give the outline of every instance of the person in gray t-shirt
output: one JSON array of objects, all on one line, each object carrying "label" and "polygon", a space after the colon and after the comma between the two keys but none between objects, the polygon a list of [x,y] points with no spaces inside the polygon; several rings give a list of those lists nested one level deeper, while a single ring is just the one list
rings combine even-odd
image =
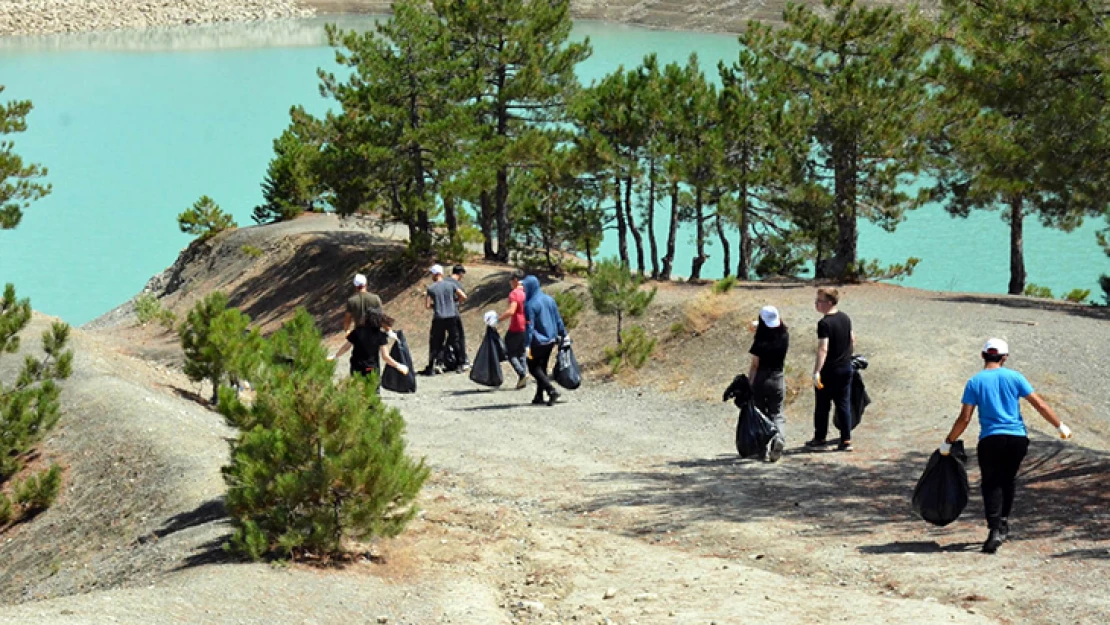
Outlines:
[{"label": "person in gray t-shirt", "polygon": [[[443,269],[438,263],[430,268],[433,283],[426,289],[425,308],[434,311],[429,340],[429,362],[424,374],[433,375],[439,365],[444,369],[451,368],[462,373],[465,358],[459,349],[457,327],[459,313],[456,299],[460,302],[465,301],[466,296],[454,281],[444,280]],[[453,353],[449,356],[445,351],[449,348]]]}]

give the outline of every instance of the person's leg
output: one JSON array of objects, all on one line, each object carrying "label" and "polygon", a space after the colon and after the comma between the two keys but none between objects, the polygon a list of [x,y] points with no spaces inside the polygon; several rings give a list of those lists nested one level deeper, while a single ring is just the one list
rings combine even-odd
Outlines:
[{"label": "person's leg", "polygon": [[984,515],[989,529],[998,529],[1003,508],[1004,496],[1004,484],[1006,480],[1006,441],[1004,436],[988,436],[979,441],[977,447],[977,453],[981,474],[981,489],[984,505]]},{"label": "person's leg", "polygon": [[463,371],[466,361],[465,347],[461,342],[459,338],[459,329],[461,326],[461,320],[457,317],[446,319],[446,344],[452,346],[457,360],[454,369],[459,372]]},{"label": "person's leg", "polygon": [[508,332],[505,336],[506,349],[510,364],[521,380],[525,379],[528,373],[528,368],[525,356],[525,349],[524,344],[525,336],[525,332]]},{"label": "person's leg", "polygon": [[1022,462],[1027,453],[1029,442],[1027,437],[1012,436],[1008,438],[1004,456],[1001,460],[1002,500],[998,526],[1003,535],[1004,539],[1008,537],[1009,529],[1008,521],[1012,508],[1015,492],[1015,481]]},{"label": "person's leg", "polygon": [[548,376],[546,371],[549,360],[554,344],[548,345],[534,345],[530,348],[532,357],[529,361],[529,369],[537,384],[536,394],[533,400],[534,404],[543,402],[543,393],[546,392],[549,396],[557,394]]},{"label": "person's leg", "polygon": [[833,376],[832,385],[830,389],[836,412],[839,417],[840,424],[839,429],[841,440],[840,448],[845,449],[850,449],[852,432],[851,391],[852,371],[849,367],[849,369],[836,372]]},{"label": "person's leg", "polygon": [[832,399],[829,388],[826,384],[823,389],[815,389],[814,422],[814,436],[813,440],[809,442],[814,446],[824,445],[827,437],[829,421],[829,416]]},{"label": "person's leg", "polygon": [[775,424],[778,433],[769,441],[763,459],[774,462],[778,460],[784,447],[783,429],[784,425],[781,410],[783,399],[783,381],[782,374],[763,371],[757,371],[755,379],[752,384],[753,398],[756,408]]},{"label": "person's leg", "polygon": [[455,333],[456,333],[454,345],[456,345],[460,359],[460,363],[469,367],[470,361],[466,346],[465,332],[461,316],[455,317]]},{"label": "person's leg", "polygon": [[428,372],[433,372],[437,364],[442,361],[442,354],[447,328],[446,322],[450,320],[435,318],[432,322],[429,338],[429,357]]}]

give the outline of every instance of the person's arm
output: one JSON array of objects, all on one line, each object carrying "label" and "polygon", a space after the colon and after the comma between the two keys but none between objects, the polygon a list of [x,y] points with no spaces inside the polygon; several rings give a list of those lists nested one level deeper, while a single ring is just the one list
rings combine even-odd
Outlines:
[{"label": "person's arm", "polygon": [[827,337],[818,339],[813,375],[814,385],[818,388],[822,388],[820,373],[826,361],[828,350],[829,339]]},{"label": "person's arm", "polygon": [[969,425],[975,409],[975,405],[966,404],[962,404],[960,413],[952,427],[949,433],[944,440],[944,445],[941,449],[942,453],[946,455],[948,451],[948,446],[956,442]]},{"label": "person's arm", "polygon": [[345,341],[344,343],[336,353],[336,354],[329,359],[333,359],[331,360],[337,359],[351,349],[352,345],[349,341]]},{"label": "person's arm", "polygon": [[432,309],[433,307],[433,301],[431,295],[426,294],[425,299],[425,309]]},{"label": "person's arm", "polygon": [[856,340],[856,336],[853,329],[850,334],[851,339],[850,352],[854,354],[855,352]]},{"label": "person's arm", "polygon": [[515,300],[511,300],[508,309],[500,315],[498,317],[498,321],[500,321],[511,317],[517,312],[518,304]]},{"label": "person's arm", "polygon": [[392,366],[403,374],[408,374],[408,369],[404,364],[400,363],[391,357],[387,348],[389,344],[382,344],[379,348],[379,352],[381,360],[390,366]]},{"label": "person's arm", "polygon": [[354,322],[354,318],[349,310],[344,313],[343,330],[343,337],[346,337],[350,332]]},{"label": "person's arm", "polygon": [[756,373],[757,372],[760,360],[759,357],[753,354],[751,357],[751,363],[749,368],[748,375],[749,381],[754,381]]},{"label": "person's arm", "polygon": [[455,288],[455,295],[458,303],[463,303],[467,300],[467,296],[465,292],[459,288]]},{"label": "person's arm", "polygon": [[1044,419],[1057,429],[1062,439],[1069,439],[1071,436],[1071,431],[1059,418],[1051,407],[1036,393],[1031,393],[1025,397]]}]

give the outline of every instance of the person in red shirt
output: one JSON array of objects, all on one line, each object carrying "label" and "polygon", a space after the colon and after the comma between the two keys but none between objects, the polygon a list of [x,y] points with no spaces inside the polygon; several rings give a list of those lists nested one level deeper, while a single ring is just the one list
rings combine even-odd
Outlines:
[{"label": "person in red shirt", "polygon": [[511,291],[508,298],[509,304],[508,309],[498,317],[498,321],[510,319],[509,327],[504,338],[510,363],[519,377],[515,389],[523,389],[527,384],[527,370],[525,337],[526,339],[526,325],[524,308],[525,298],[525,293],[521,282],[525,275],[521,269],[514,269],[510,277]]}]

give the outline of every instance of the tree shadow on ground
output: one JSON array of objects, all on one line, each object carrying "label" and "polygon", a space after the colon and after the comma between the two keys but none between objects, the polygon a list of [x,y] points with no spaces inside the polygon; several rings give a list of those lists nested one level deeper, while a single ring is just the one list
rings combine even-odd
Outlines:
[{"label": "tree shadow on ground", "polygon": [[511,289],[509,282],[511,273],[507,271],[499,271],[488,275],[477,285],[467,291],[468,298],[461,308],[462,311],[485,308],[492,305],[502,304],[495,308],[499,314],[507,305],[507,299]]},{"label": "tree shadow on ground", "polygon": [[959,303],[986,304],[1005,308],[1059,312],[1075,316],[1103,320],[1110,320],[1110,307],[1085,305],[1067,302],[1062,302],[1018,296],[997,296],[962,294],[939,293],[934,295],[934,300]]},{"label": "tree shadow on ground", "polygon": [[351,277],[356,273],[365,273],[372,289],[386,304],[417,283],[423,274],[423,265],[409,259],[403,254],[404,244],[357,232],[342,232],[298,242],[297,252],[291,262],[272,265],[260,274],[244,281],[229,297],[231,306],[238,307],[260,325],[279,322],[290,316],[299,305],[320,321],[322,332],[335,332],[341,329],[345,300],[352,294]]},{"label": "tree shadow on ground", "polygon": [[[859,463],[859,455],[834,454],[806,456],[808,462],[784,460],[774,465],[726,457],[700,458],[670,462],[645,471],[596,474],[589,481],[618,487],[576,508],[575,513],[592,513],[608,508],[650,508],[653,512],[644,522],[627,530],[629,534],[681,530],[702,522],[723,521],[740,523],[765,520],[799,520],[810,524],[819,520],[820,528],[812,531],[835,537],[863,535],[891,524],[918,525],[924,523],[911,512],[911,496],[930,453],[911,451],[897,456]],[[1110,472],[1110,455],[1038,436],[1032,445],[1019,477],[1013,517],[1020,539],[1057,538],[1063,535],[1073,540],[1110,541],[1110,491],[1100,486]],[[977,519],[982,511],[977,464],[972,448],[968,465],[971,476],[971,499],[962,519]]]},{"label": "tree shadow on ground", "polygon": [[184,530],[227,518],[227,512],[222,498],[218,498],[207,501],[194,510],[176,515],[167,520],[161,527],[153,532],[153,536],[159,539]]},{"label": "tree shadow on ground", "polygon": [[942,553],[975,551],[980,549],[980,543],[956,543],[941,545],[935,541],[897,541],[889,543],[876,545],[865,545],[856,549],[861,553],[870,554],[897,554],[914,553],[919,554]]}]

